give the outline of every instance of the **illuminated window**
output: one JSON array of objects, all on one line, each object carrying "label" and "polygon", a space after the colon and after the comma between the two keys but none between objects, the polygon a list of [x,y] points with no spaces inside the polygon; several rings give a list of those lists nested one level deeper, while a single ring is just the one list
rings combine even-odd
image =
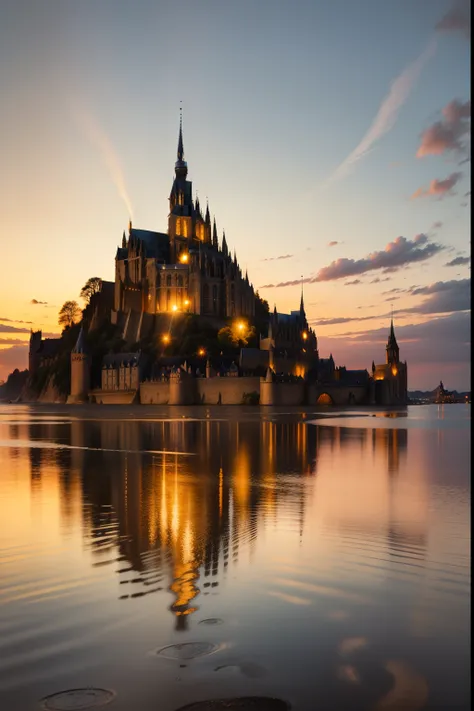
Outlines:
[{"label": "illuminated window", "polygon": [[183,228],[182,235],[185,237],[189,236],[188,235],[188,225],[186,220],[183,220]]},{"label": "illuminated window", "polygon": [[181,235],[181,218],[177,218],[176,223],[176,235]]}]

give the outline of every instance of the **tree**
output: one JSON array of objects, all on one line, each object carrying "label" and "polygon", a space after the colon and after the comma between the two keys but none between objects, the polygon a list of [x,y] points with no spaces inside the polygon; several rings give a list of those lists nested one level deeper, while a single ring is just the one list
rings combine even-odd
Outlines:
[{"label": "tree", "polygon": [[58,323],[65,328],[70,327],[79,321],[81,314],[81,310],[78,305],[76,301],[66,301],[61,308],[59,314]]},{"label": "tree", "polygon": [[81,290],[80,297],[88,303],[90,303],[91,298],[95,293],[99,293],[102,288],[102,279],[98,277],[90,277],[87,281]]}]

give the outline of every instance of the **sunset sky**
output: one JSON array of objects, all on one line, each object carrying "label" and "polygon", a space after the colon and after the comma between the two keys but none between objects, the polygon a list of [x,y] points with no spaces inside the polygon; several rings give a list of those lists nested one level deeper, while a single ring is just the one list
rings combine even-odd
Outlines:
[{"label": "sunset sky", "polygon": [[2,98],[1,173],[0,380],[15,367],[26,368],[30,327],[41,328],[45,335],[59,334],[57,314],[65,299],[79,299],[79,291],[90,275],[113,281],[115,252],[131,215],[135,227],[166,232],[169,194],[174,173],[180,102],[183,108],[184,149],[194,190],[214,216],[258,292],[281,312],[298,308],[302,275],[308,319],[316,331],[322,358],[332,353],[337,364],[361,369],[383,361],[392,307],[401,358],[408,361],[408,389],[434,389],[441,378],[448,389],[470,389],[470,0],[238,0],[184,0],[174,3],[157,0],[3,0],[0,18],[0,89]]}]

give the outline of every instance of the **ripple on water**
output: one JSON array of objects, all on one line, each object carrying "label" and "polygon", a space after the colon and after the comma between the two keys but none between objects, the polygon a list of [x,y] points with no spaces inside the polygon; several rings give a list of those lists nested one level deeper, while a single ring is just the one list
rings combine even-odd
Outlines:
[{"label": "ripple on water", "polygon": [[207,642],[187,642],[189,643],[174,644],[160,649],[156,651],[156,655],[173,660],[188,660],[203,656],[210,654],[218,649],[218,645]]},{"label": "ripple on water", "polygon": [[44,698],[41,703],[41,708],[47,711],[80,711],[88,709],[99,708],[105,706],[115,699],[116,694],[112,690],[99,688],[84,688],[80,689],[73,689],[60,692],[51,695]]}]

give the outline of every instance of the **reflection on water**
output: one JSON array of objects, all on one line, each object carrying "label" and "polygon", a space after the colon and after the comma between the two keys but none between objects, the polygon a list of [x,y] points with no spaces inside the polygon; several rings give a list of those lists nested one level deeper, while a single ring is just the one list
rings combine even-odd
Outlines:
[{"label": "reflection on water", "polygon": [[[117,690],[114,708],[156,708],[157,697],[164,711],[204,698],[265,694],[288,699],[295,708],[363,708],[468,708],[469,482],[469,436],[464,428],[411,428],[411,411],[389,428],[379,428],[380,418],[363,427],[314,424],[291,417],[236,419],[235,413],[220,418],[159,420],[109,419],[73,419],[64,408],[41,414],[23,407],[0,410],[0,563],[0,700],[36,709],[39,698],[63,689],[93,685]],[[184,642],[216,650],[181,663],[149,655],[153,650]]]}]

